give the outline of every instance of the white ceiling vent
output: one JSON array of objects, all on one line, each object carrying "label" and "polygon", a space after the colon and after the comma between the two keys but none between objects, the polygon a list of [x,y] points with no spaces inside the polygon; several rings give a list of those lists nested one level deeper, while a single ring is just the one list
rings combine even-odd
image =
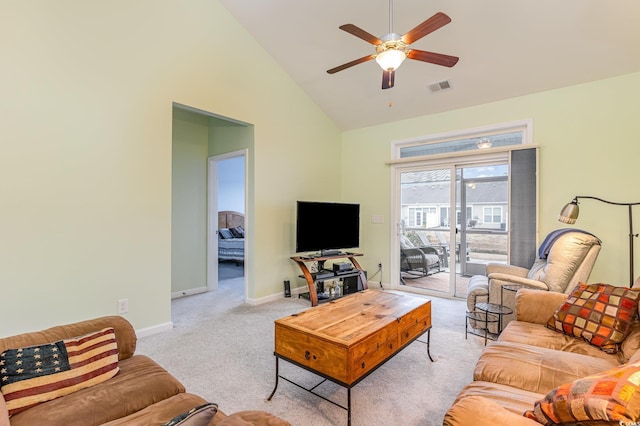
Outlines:
[{"label": "white ceiling vent", "polygon": [[446,80],[435,83],[429,84],[429,88],[432,93],[436,93],[444,90],[448,90],[452,88],[450,81]]}]

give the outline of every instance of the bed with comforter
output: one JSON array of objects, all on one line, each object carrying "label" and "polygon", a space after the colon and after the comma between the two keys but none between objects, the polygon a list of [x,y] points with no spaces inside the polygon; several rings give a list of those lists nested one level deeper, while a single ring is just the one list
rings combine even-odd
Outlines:
[{"label": "bed with comforter", "polygon": [[245,246],[244,239],[244,214],[236,211],[220,211],[218,214],[218,261],[227,261],[244,262],[244,250]]}]

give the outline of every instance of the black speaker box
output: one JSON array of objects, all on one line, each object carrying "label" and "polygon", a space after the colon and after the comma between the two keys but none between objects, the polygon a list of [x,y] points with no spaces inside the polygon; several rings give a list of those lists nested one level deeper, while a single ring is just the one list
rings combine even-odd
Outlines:
[{"label": "black speaker box", "polygon": [[[343,277],[343,294],[350,294],[358,292],[363,290],[363,284],[361,278],[360,280],[360,275],[353,275],[355,276]],[[366,271],[364,271],[365,279],[366,277]]]}]

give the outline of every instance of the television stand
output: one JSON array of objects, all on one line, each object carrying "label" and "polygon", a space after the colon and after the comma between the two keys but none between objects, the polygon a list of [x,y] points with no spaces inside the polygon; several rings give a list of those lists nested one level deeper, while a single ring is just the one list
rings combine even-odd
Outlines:
[{"label": "television stand", "polygon": [[[362,284],[363,290],[368,288],[365,273],[355,258],[364,255],[359,253],[353,253],[350,252],[333,255],[322,255],[318,257],[300,256],[290,257],[300,268],[307,283],[309,291],[309,297],[312,307],[318,305],[318,296],[316,288],[316,283],[319,279],[318,274],[321,274],[322,280],[350,276],[357,276]],[[324,263],[328,260],[346,259],[345,258],[349,260],[353,265],[355,269],[347,272],[340,273],[324,270]],[[306,264],[310,262],[318,262],[318,269],[319,273],[314,273],[310,272]],[[330,277],[328,273],[332,274]]]}]

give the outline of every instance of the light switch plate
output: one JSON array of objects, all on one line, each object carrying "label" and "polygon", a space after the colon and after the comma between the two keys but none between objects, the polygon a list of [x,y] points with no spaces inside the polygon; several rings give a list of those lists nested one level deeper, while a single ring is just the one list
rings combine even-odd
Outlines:
[{"label": "light switch plate", "polygon": [[371,222],[374,223],[380,224],[384,223],[384,217],[385,216],[376,214],[371,216]]}]

